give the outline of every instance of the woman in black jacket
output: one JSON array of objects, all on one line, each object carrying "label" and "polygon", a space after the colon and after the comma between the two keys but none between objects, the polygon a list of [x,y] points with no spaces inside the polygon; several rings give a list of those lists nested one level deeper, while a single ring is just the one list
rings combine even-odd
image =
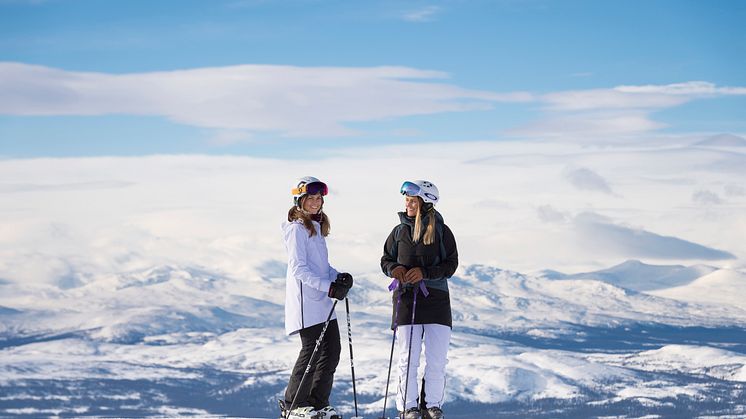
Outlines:
[{"label": "woman in black jacket", "polygon": [[[384,273],[398,281],[392,300],[394,311],[392,328],[397,328],[399,337],[399,377],[396,403],[401,417],[408,419],[427,418],[439,419],[443,417],[442,407],[445,387],[445,368],[452,324],[452,320],[447,279],[452,276],[458,265],[458,254],[454,236],[434,207],[439,199],[438,189],[433,183],[422,180],[404,182],[400,191],[405,197],[405,212],[399,212],[400,224],[394,228],[385,243],[381,266]],[[417,381],[417,372],[423,340],[426,366],[421,390],[418,400]],[[415,309],[415,292],[418,292]]]}]

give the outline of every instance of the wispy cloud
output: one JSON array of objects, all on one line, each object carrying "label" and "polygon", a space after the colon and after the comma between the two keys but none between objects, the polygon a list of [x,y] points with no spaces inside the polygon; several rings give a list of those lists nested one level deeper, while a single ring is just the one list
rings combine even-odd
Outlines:
[{"label": "wispy cloud", "polygon": [[692,201],[695,203],[707,206],[708,205],[718,205],[723,204],[723,201],[718,194],[709,190],[700,190],[693,193],[692,197]]},{"label": "wispy cloud", "polygon": [[587,168],[567,168],[563,174],[564,178],[574,186],[579,189],[601,192],[609,194],[613,193],[607,181],[599,174]]},{"label": "wispy cloud", "polygon": [[603,138],[644,133],[666,127],[667,125],[653,120],[647,113],[639,111],[620,112],[600,111],[598,112],[570,113],[560,113],[552,112],[543,119],[515,129],[509,130],[507,134],[532,137],[553,138],[557,137],[579,139],[590,138],[597,141]]},{"label": "wispy cloud", "polygon": [[746,95],[746,87],[719,87],[712,83],[700,81],[690,81],[692,82],[664,85],[620,86],[609,89],[597,89],[574,91],[566,91],[547,94],[540,99],[552,109],[567,111],[608,109],[647,109],[666,108],[676,106],[698,98],[739,95]]},{"label": "wispy cloud", "polygon": [[431,5],[420,9],[405,12],[400,16],[403,20],[411,22],[427,22],[435,20],[436,15],[438,15],[443,9],[439,6],[435,6]]},{"label": "wispy cloud", "polygon": [[231,131],[230,140],[240,136],[237,131],[273,131],[288,136],[342,136],[355,134],[345,123],[418,115],[488,109],[496,102],[519,102],[531,100],[531,94],[520,92],[502,94],[486,91],[465,89],[451,84],[435,83],[432,79],[444,79],[448,76],[441,72],[402,67],[381,67],[359,68],[251,65],[118,75],[114,74],[77,72],[19,63],[0,63],[0,114],[15,115],[95,115],[120,114],[164,116],[178,123]]},{"label": "wispy cloud", "polygon": [[506,130],[507,135],[547,138],[569,138],[581,141],[635,136],[667,127],[652,117],[654,112],[702,99],[746,94],[746,87],[725,87],[700,81],[663,85],[618,86],[613,88],[563,91],[538,95],[527,92],[497,92],[464,88],[447,83],[448,73],[405,67],[306,67],[263,65],[244,65],[157,72],[121,74],[77,72],[20,63],[0,62],[0,115],[136,115],[161,116],[178,123],[217,130],[212,143],[229,144],[248,139],[256,132],[273,132],[285,137],[353,136],[358,134],[349,124],[411,116],[490,109],[497,103],[539,103],[544,114],[532,123]]},{"label": "wispy cloud", "polygon": [[223,146],[238,143],[251,141],[253,137],[250,132],[245,131],[241,130],[224,130],[216,130],[209,140],[210,143],[217,146]]},{"label": "wispy cloud", "polygon": [[551,137],[576,137],[621,136],[648,132],[664,128],[665,124],[653,120],[651,114],[656,111],[679,106],[694,100],[727,96],[746,96],[746,87],[724,87],[703,81],[691,81],[690,82],[662,85],[624,85],[611,88],[553,92],[537,97],[538,101],[544,104],[545,117],[533,123],[511,130],[510,134],[530,136]]}]

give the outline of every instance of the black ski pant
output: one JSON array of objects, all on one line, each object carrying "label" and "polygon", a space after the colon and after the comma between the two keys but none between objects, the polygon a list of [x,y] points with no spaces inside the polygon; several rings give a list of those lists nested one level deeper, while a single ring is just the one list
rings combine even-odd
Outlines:
[{"label": "black ski pant", "polygon": [[340,358],[341,347],[339,330],[337,320],[333,319],[329,324],[319,348],[311,363],[311,367],[301,389],[299,389],[301,380],[318,339],[324,326],[324,322],[301,330],[300,335],[302,346],[293,370],[284,396],[287,408],[289,408],[297,391],[296,407],[312,406],[317,410],[329,406],[329,398],[332,389],[334,374]]}]

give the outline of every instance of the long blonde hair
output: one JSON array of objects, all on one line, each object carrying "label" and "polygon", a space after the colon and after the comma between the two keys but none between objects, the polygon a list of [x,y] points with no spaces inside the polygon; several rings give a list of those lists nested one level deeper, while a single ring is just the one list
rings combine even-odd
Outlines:
[{"label": "long blonde hair", "polygon": [[[310,237],[315,236],[316,231],[312,223],[311,215],[302,209],[302,206],[305,199],[304,195],[299,201],[298,206],[291,207],[288,212],[288,221],[291,222],[300,219],[308,231]],[[329,217],[320,209],[320,214],[321,218],[319,222],[321,227],[321,233],[323,237],[329,236],[330,230],[330,224]]]},{"label": "long blonde hair", "polygon": [[[427,212],[429,219],[422,242],[426,245],[430,245],[434,243],[435,235],[436,214],[433,206],[430,206]],[[423,198],[418,197],[418,207],[415,219],[414,228],[412,235],[412,239],[414,243],[417,243],[422,235],[422,213],[421,209],[424,204]]]}]

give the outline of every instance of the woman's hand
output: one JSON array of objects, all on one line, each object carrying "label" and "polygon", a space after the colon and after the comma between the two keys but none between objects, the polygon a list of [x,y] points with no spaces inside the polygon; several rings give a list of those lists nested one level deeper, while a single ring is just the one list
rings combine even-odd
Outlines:
[{"label": "woman's hand", "polygon": [[402,283],[405,283],[405,276],[407,271],[405,267],[404,267],[400,265],[395,268],[391,271],[391,276],[396,279]]},{"label": "woman's hand", "polygon": [[404,282],[407,283],[415,284],[423,279],[423,274],[421,268],[417,267],[415,267],[406,272]]}]

